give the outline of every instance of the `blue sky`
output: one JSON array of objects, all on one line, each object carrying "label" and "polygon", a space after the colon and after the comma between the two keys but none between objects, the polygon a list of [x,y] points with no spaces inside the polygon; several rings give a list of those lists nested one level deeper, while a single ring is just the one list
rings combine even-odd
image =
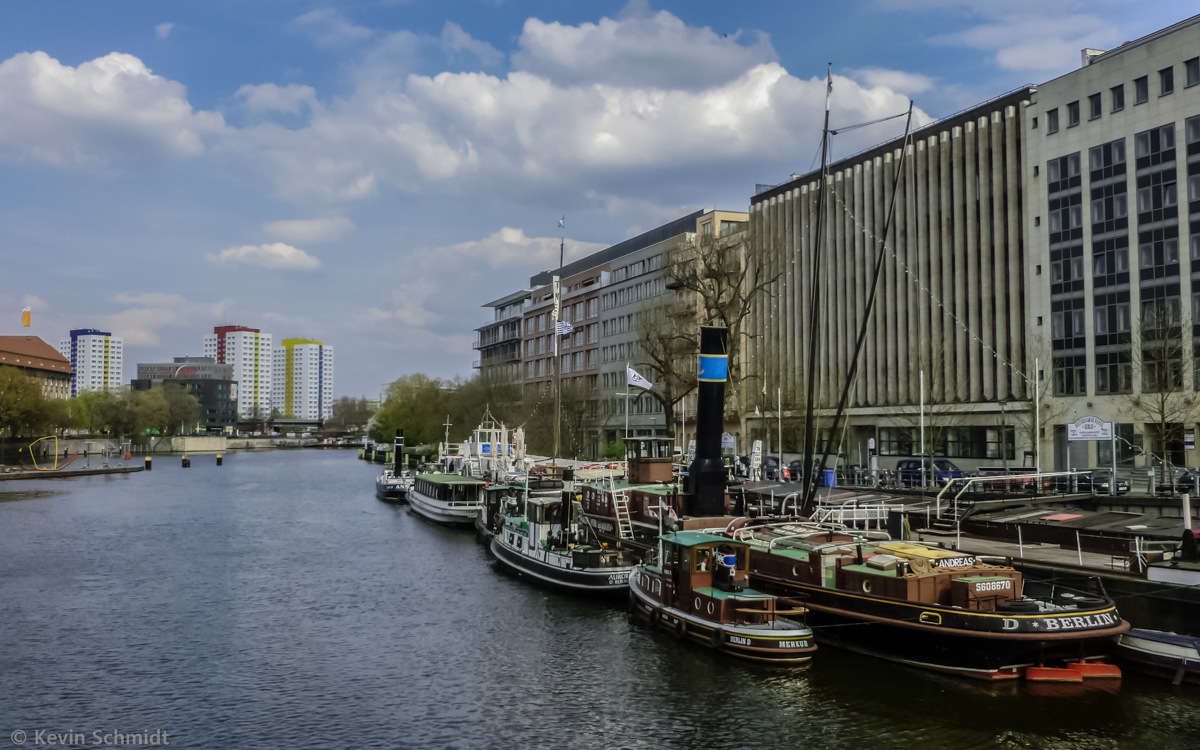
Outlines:
[{"label": "blue sky", "polygon": [[[1194,14],[1194,3],[1056,2],[953,0],[846,0],[840,3],[400,1],[314,2],[124,2],[118,3],[7,2],[0,10],[0,245],[4,252],[0,333],[20,333],[20,310],[33,307],[33,333],[54,344],[72,327],[106,328],[125,338],[127,379],[138,363],[202,352],[202,335],[220,323],[250,325],[283,337],[312,337],[336,346],[336,395],[377,395],[382,384],[413,371],[444,377],[471,374],[473,330],[488,318],[481,304],[514,290],[558,261],[558,218],[566,214],[568,260],[607,246],[699,208],[746,209],[755,183],[776,183],[811,168],[818,145],[825,64],[834,63],[833,126],[902,113],[912,97],[924,123],[1025,84],[1043,82],[1076,68],[1081,47],[1108,49]],[[895,122],[837,137],[833,154],[844,156],[899,133]]]}]

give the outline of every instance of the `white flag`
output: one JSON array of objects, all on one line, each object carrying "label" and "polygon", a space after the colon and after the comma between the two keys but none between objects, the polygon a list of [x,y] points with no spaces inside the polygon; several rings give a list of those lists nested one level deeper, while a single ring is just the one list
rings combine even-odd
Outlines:
[{"label": "white flag", "polygon": [[559,220],[558,224],[558,228],[565,228],[565,214],[562,219]]},{"label": "white flag", "polygon": [[648,390],[652,389],[652,383],[638,373],[630,367],[627,367],[627,385],[633,385]]},{"label": "white flag", "polygon": [[557,335],[567,335],[573,332],[574,328],[570,322],[564,320],[557,323]]}]

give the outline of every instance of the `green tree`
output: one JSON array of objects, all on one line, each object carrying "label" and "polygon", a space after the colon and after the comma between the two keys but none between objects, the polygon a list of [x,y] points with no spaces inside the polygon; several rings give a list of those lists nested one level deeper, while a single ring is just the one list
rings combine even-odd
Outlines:
[{"label": "green tree", "polygon": [[201,409],[198,399],[193,395],[182,385],[167,381],[160,390],[167,408],[166,423],[166,434],[188,433],[196,427],[200,421]]},{"label": "green tree", "polygon": [[[436,444],[444,439],[444,423],[450,411],[450,397],[442,382],[422,374],[412,374],[401,377],[390,385],[386,400],[377,413],[369,436],[378,442],[390,442],[398,428],[404,431],[408,445]],[[456,431],[451,435],[452,440],[459,438],[463,432],[461,425],[456,425]]]},{"label": "green tree", "polygon": [[45,409],[41,387],[17,368],[8,366],[0,366],[0,433],[12,437],[30,432],[42,419]]}]

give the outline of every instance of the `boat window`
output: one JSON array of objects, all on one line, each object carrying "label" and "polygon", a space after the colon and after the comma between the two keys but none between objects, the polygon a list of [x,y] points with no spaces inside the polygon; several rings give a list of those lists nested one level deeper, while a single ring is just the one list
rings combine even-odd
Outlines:
[{"label": "boat window", "polygon": [[697,550],[696,551],[696,561],[695,570],[701,572],[711,570],[711,560],[712,550],[708,548],[702,548]]}]

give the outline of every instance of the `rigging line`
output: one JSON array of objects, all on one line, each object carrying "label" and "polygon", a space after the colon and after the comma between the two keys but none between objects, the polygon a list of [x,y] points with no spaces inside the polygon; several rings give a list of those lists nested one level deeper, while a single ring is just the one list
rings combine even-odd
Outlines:
[{"label": "rigging line", "polygon": [[910,113],[906,112],[902,112],[898,114],[881,118],[867,122],[846,126],[830,131],[834,135],[851,131],[872,125],[904,117]]}]

